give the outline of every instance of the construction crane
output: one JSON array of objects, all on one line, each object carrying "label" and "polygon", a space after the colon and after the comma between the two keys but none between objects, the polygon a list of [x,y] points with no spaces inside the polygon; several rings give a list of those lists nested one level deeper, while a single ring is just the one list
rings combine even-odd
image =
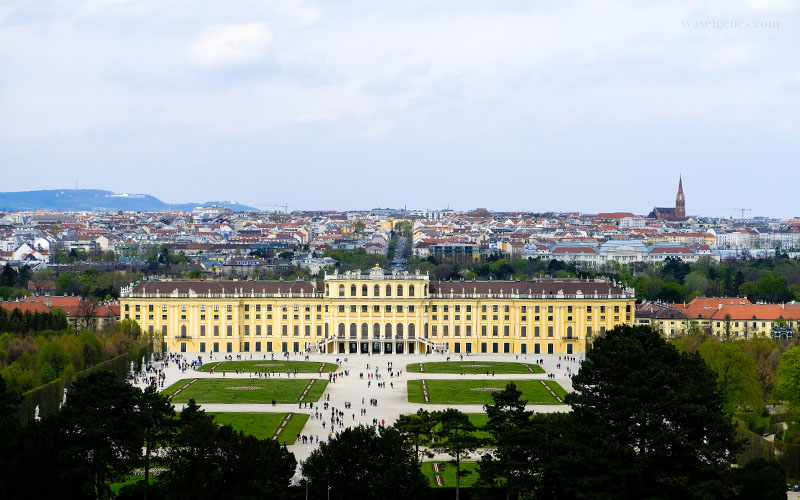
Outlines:
[{"label": "construction crane", "polygon": [[[279,204],[275,203],[277,204],[267,205],[262,205],[260,204],[256,206],[261,207],[282,208],[284,213],[288,215],[288,204]],[[277,212],[277,210],[274,211]]]},{"label": "construction crane", "polygon": [[743,215],[745,211],[751,212],[753,211],[749,208],[726,208],[723,210],[727,210],[736,211],[740,212],[740,220],[743,220]]}]

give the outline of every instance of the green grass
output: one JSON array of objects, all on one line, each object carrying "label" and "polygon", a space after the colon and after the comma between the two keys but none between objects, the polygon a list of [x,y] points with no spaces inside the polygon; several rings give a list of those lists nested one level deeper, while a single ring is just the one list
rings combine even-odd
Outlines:
[{"label": "green grass", "polygon": [[473,432],[473,435],[481,439],[490,439],[491,435],[486,431],[481,429],[488,423],[488,415],[485,413],[467,413],[470,422],[480,430]]},{"label": "green grass", "polygon": [[[430,399],[427,403],[434,404],[485,404],[494,402],[491,397],[492,391],[475,391],[474,388],[496,388],[501,391],[510,382],[514,382],[522,394],[521,398],[528,401],[528,404],[560,404],[549,393],[539,380],[510,380],[489,378],[485,380],[453,380],[425,379]],[[420,380],[411,380],[407,382],[408,392],[408,400],[412,403],[425,403]],[[562,398],[567,393],[556,382],[546,381],[556,394]]]},{"label": "green grass", "polygon": [[[433,362],[423,363],[424,373],[450,373],[483,374],[494,371],[497,374],[515,374],[546,373],[539,365],[532,363],[504,362],[469,360],[467,361]],[[410,373],[421,373],[419,363],[406,364],[406,371]]]},{"label": "green grass", "polygon": [[[187,403],[191,397],[199,404],[222,403],[270,403],[273,398],[278,403],[298,403],[298,399],[311,379],[315,382],[303,402],[317,402],[328,383],[328,379],[274,378],[261,379],[257,378],[232,378],[202,378],[185,388],[182,387],[194,379],[182,379],[163,391],[168,396],[180,390],[172,399],[172,403]],[[258,387],[258,390],[234,390],[229,387]]]},{"label": "green grass", "polygon": [[[473,473],[461,477],[460,484],[461,487],[470,487],[478,480],[478,474],[477,470],[478,464],[475,462],[462,462],[461,467],[462,471],[467,470]],[[446,462],[434,462],[440,465],[444,464],[444,470],[440,471],[440,475],[442,476],[444,483],[443,487],[455,488],[456,484],[456,467]],[[437,486],[434,480],[434,474],[432,468],[433,462],[422,462],[421,467],[422,474],[429,480],[431,487]]]},{"label": "green grass", "polygon": [[[219,413],[210,413],[218,425],[231,425],[234,429],[254,436],[260,439],[271,439],[287,413],[254,413],[223,412]],[[296,439],[296,435],[301,432],[310,415],[302,413],[292,413],[292,416],[277,439],[282,443],[293,444]]]},{"label": "green grass", "polygon": [[247,372],[267,372],[284,373],[296,370],[300,373],[319,373],[320,366],[324,364],[323,373],[333,372],[337,369],[337,365],[333,363],[326,363],[306,361],[289,361],[263,359],[259,360],[207,362],[198,371],[208,372],[212,367],[217,372],[233,372],[237,370]]},{"label": "green grass", "polygon": [[[137,483],[144,480],[144,475],[139,476],[131,474],[127,474],[120,482],[108,483],[114,496],[118,495],[121,489],[126,486]],[[150,484],[152,485],[158,478],[154,476],[150,476]]]},{"label": "green grass", "polygon": [[545,382],[557,396],[559,396],[563,401],[567,394],[567,391],[556,382],[555,381],[547,380]]}]

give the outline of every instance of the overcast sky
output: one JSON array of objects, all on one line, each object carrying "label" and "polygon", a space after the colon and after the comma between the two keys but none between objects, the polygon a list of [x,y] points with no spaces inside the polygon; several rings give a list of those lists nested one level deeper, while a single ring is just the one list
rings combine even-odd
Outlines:
[{"label": "overcast sky", "polygon": [[0,191],[74,187],[76,170],[79,187],[152,194],[168,202],[235,200],[257,206],[288,203],[290,210],[392,207],[597,212],[616,210],[647,214],[653,206],[673,206],[679,174],[683,174],[688,214],[739,216],[735,208],[752,208],[751,215],[800,216],[800,68],[799,3],[791,0],[661,1],[379,1],[23,0],[0,1]]}]

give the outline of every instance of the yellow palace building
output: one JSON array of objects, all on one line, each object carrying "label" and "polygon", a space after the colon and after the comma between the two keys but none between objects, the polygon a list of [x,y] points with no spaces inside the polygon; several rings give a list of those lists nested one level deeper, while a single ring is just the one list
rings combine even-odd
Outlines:
[{"label": "yellow palace building", "polygon": [[169,351],[226,353],[319,352],[342,354],[447,352],[451,353],[576,354],[583,352],[594,337],[619,324],[634,324],[634,291],[605,280],[547,279],[528,281],[433,281],[426,275],[376,269],[328,274],[320,281],[157,280],[140,282],[123,289],[120,301],[122,319],[135,319],[144,330],[156,336]]}]

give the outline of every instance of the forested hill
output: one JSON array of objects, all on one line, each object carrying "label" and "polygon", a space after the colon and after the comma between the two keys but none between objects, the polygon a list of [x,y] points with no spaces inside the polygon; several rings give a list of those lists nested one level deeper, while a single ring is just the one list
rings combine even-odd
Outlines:
[{"label": "forested hill", "polygon": [[150,195],[142,194],[119,194],[104,190],[84,189],[65,189],[63,190],[46,190],[11,192],[0,192],[0,211],[5,212],[41,210],[64,211],[89,211],[102,212],[125,211],[168,211],[177,210],[190,211],[197,206],[208,205],[216,205],[226,207],[236,211],[256,211],[256,208],[232,202],[212,201],[214,202],[172,204],[164,202]]}]

